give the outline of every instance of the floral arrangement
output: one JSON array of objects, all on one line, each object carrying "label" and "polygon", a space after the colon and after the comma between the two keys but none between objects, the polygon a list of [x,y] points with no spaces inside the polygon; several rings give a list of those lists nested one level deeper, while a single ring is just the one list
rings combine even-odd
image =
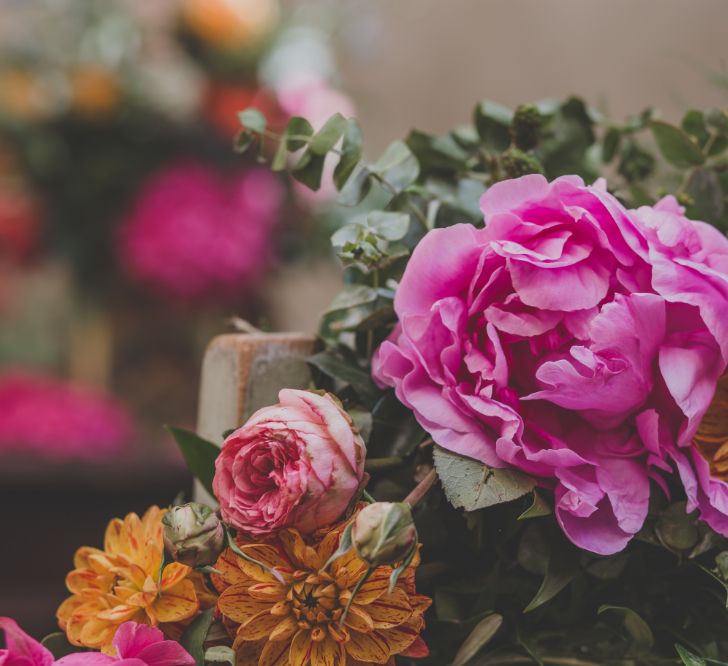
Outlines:
[{"label": "floral arrangement", "polygon": [[[336,114],[316,130],[308,120],[294,116],[281,132],[271,130],[257,109],[242,111],[241,151],[278,143],[271,166],[318,190],[327,158],[334,154],[333,182],[342,199],[363,211],[331,239],[345,267],[345,287],[321,321],[321,350],[308,359],[313,381],[310,390],[281,389],[277,404],[261,408],[242,426],[221,436],[222,448],[187,431],[171,429],[190,467],[218,506],[192,502],[111,521],[101,548],[80,547],[66,582],[71,596],[57,609],[61,633],[44,640],[52,656],[5,619],[9,663],[83,663],[133,659],[152,665],[152,655],[181,647],[169,663],[314,666],[373,664],[614,666],[727,664],[728,522],[726,378],[728,334],[721,314],[728,302],[728,241],[720,230],[726,225],[728,114],[691,111],[678,128],[647,113],[612,126],[575,98],[508,110],[486,101],[477,106],[472,124],[438,138],[415,130],[373,163],[363,162],[359,124]],[[143,655],[129,647],[131,634],[159,646]]]}]

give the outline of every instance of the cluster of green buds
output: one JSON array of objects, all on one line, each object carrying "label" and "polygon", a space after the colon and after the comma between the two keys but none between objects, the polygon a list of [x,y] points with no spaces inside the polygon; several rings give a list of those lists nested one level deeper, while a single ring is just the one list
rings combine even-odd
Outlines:
[{"label": "cluster of green buds", "polygon": [[208,506],[194,502],[172,507],[162,518],[164,529],[163,538],[166,551],[177,562],[192,567],[201,567],[213,565],[224,548],[226,536],[224,527],[215,511]]}]

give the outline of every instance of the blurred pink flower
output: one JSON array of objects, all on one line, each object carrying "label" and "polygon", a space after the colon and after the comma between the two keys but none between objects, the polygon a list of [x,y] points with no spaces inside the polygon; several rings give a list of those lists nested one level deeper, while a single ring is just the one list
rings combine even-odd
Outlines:
[{"label": "blurred pink flower", "polygon": [[[289,116],[301,116],[308,120],[316,131],[320,129],[329,117],[338,112],[347,118],[353,116],[355,111],[353,103],[349,97],[329,86],[324,80],[314,79],[300,83],[283,85],[277,92],[279,105]],[[332,181],[333,172],[338,160],[335,155],[329,154],[326,158],[320,190],[314,191],[297,182],[293,184],[296,192],[305,202],[316,204],[328,202],[336,196],[336,190]]]},{"label": "blurred pink flower", "polygon": [[253,169],[227,177],[201,163],[188,162],[166,168],[152,176],[139,193],[131,213],[122,225],[119,235],[118,255],[122,267],[131,278],[150,287],[161,295],[187,302],[230,299],[244,294],[259,278],[270,261],[272,253],[272,235],[281,204],[282,188],[275,176],[263,169]]},{"label": "blurred pink flower", "polygon": [[31,454],[54,459],[103,459],[113,456],[132,441],[135,429],[130,415],[118,402],[91,390],[54,378],[22,372],[7,372],[0,377],[0,451]]}]

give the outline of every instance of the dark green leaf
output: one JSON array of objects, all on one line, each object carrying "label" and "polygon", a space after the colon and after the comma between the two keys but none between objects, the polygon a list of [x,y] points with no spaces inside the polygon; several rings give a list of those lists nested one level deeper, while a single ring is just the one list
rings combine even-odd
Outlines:
[{"label": "dark green leaf", "polygon": [[510,125],[512,121],[513,113],[507,108],[492,102],[485,100],[477,104],[474,114],[474,123],[478,134],[485,145],[494,151],[501,152],[508,148],[511,142],[510,131]]},{"label": "dark green leaf", "polygon": [[698,110],[689,110],[684,116],[681,123],[681,126],[684,131],[696,139],[700,146],[703,146],[707,140],[709,135],[705,125],[704,116],[702,112]]},{"label": "dark green leaf", "polygon": [[480,621],[471,632],[462,644],[453,661],[451,666],[464,666],[493,638],[500,628],[503,622],[503,617],[496,612],[487,616]]},{"label": "dark green leaf", "polygon": [[343,290],[336,295],[326,311],[329,312],[334,312],[372,303],[378,298],[378,291],[371,287],[364,285],[346,285]]},{"label": "dark green leaf", "polygon": [[529,508],[519,515],[517,520],[523,520],[545,516],[552,514],[552,507],[540,494],[537,490],[533,490],[533,500]]},{"label": "dark green leaf", "polygon": [[688,213],[691,219],[695,219],[717,224],[725,211],[725,195],[718,176],[713,170],[700,167],[694,170],[689,179],[686,192],[694,202],[689,208]]},{"label": "dark green leaf", "polygon": [[212,485],[215,469],[215,462],[221,450],[214,444],[200,437],[193,432],[171,426],[166,427],[174,438],[193,476],[198,479],[208,493],[214,496]]},{"label": "dark green leaf", "polygon": [[292,171],[293,177],[313,191],[318,191],[321,185],[321,181],[325,160],[325,155],[320,155],[312,153],[309,148],[303,155]]},{"label": "dark green leaf", "polygon": [[341,137],[347,126],[346,119],[340,114],[336,113],[328,119],[318,132],[315,133],[309,144],[309,151],[315,155],[324,156],[334,147]]},{"label": "dark green leaf", "polygon": [[406,139],[406,143],[424,169],[435,169],[460,170],[464,168],[464,164],[470,155],[450,136],[442,137],[435,137],[413,129]]},{"label": "dark green leaf", "polygon": [[696,141],[690,138],[688,134],[679,128],[662,121],[652,121],[650,125],[659,148],[665,159],[675,166],[681,168],[686,168],[702,164],[705,158]]},{"label": "dark green leaf", "polygon": [[393,592],[400,577],[406,570],[409,567],[418,551],[419,550],[415,539],[415,544],[402,562],[394,569],[390,575],[388,590],[390,594]]},{"label": "dark green leaf", "polygon": [[684,550],[691,549],[698,541],[698,531],[695,517],[686,512],[686,502],[676,502],[665,509],[659,516],[656,527],[656,532],[662,543],[674,550]]},{"label": "dark green leaf", "polygon": [[707,666],[706,660],[689,651],[685,648],[678,644],[675,644],[675,648],[684,666]]},{"label": "dark green leaf", "polygon": [[354,206],[360,203],[368,193],[371,187],[370,173],[368,169],[359,164],[355,166],[353,172],[340,189],[340,194],[337,201],[342,205],[347,206]]},{"label": "dark green leaf", "polygon": [[237,136],[233,145],[234,151],[238,154],[244,154],[250,147],[254,141],[255,137],[251,132],[245,131],[241,131]]},{"label": "dark green leaf", "polygon": [[274,158],[271,164],[271,170],[276,171],[282,171],[286,168],[288,161],[288,152],[285,138],[282,138],[279,143],[275,153]]},{"label": "dark green leaf", "polygon": [[46,636],[41,640],[41,644],[51,652],[56,660],[57,660],[71,653],[83,651],[69,642],[65,633],[63,632],[55,632]]},{"label": "dark green leaf", "polygon": [[214,620],[214,607],[204,611],[189,624],[185,630],[180,640],[181,644],[185,649],[195,660],[197,666],[205,666],[204,657],[205,652],[204,643],[211,625]]},{"label": "dark green leaf", "polygon": [[552,599],[570,583],[578,570],[579,552],[568,543],[557,541],[552,535],[551,542],[551,551],[549,555],[549,560],[545,576],[538,591],[523,612],[527,613],[534,610]]},{"label": "dark green leaf", "polygon": [[371,171],[377,174],[396,192],[404,190],[416,181],[419,174],[419,165],[416,158],[406,144],[400,140],[390,144],[378,161],[370,167]]},{"label": "dark green leaf", "polygon": [[309,139],[313,136],[314,132],[313,128],[309,121],[301,117],[292,117],[288,123],[285,134],[285,142],[289,151],[296,151],[307,145]]},{"label": "dark green leaf", "polygon": [[352,365],[333,353],[325,351],[309,357],[307,363],[332,378],[353,389],[366,404],[373,404],[377,400],[379,393],[369,374]]},{"label": "dark green leaf", "polygon": [[615,127],[610,127],[607,131],[603,141],[602,154],[602,158],[605,163],[610,162],[613,158],[618,150],[621,138],[621,133],[619,129]]},{"label": "dark green leaf", "polygon": [[260,134],[265,132],[266,128],[266,120],[263,114],[258,110],[254,108],[248,108],[243,111],[238,113],[238,119],[245,128],[249,130]]},{"label": "dark green leaf", "polygon": [[334,170],[333,179],[336,187],[340,192],[347,181],[353,173],[361,158],[362,152],[362,136],[359,124],[355,119],[349,119],[347,122],[341,149],[341,156],[337,165]]},{"label": "dark green leaf", "polygon": [[513,500],[531,491],[535,486],[535,480],[516,470],[489,468],[480,462],[448,451],[436,445],[433,452],[435,465],[446,496],[453,506],[471,511]]},{"label": "dark green leaf", "polygon": [[649,626],[640,615],[630,608],[617,606],[603,605],[598,609],[598,615],[608,611],[622,616],[623,626],[630,636],[633,654],[634,653],[639,655],[649,653],[654,644],[654,636]]}]

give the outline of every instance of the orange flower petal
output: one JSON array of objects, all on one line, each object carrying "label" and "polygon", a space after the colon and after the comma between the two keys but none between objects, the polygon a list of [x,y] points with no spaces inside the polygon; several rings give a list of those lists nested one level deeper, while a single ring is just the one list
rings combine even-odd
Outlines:
[{"label": "orange flower petal", "polygon": [[258,613],[252,617],[242,625],[239,631],[244,640],[258,640],[267,637],[281,622],[281,618],[270,614],[269,608]]},{"label": "orange flower petal", "polygon": [[259,662],[263,650],[267,642],[263,640],[255,642],[252,641],[243,643],[234,647],[236,654],[236,666],[259,666]]},{"label": "orange flower petal", "polygon": [[322,641],[313,642],[312,646],[310,662],[311,666],[344,666],[346,663],[346,651],[343,645],[335,641],[328,633]]},{"label": "orange flower petal", "polygon": [[374,627],[378,629],[385,628],[390,628],[401,624],[407,620],[412,614],[412,608],[408,600],[407,594],[401,588],[395,588],[392,593],[383,595],[370,604],[366,606],[366,611],[370,616],[374,623]]},{"label": "orange flower petal", "polygon": [[288,656],[290,666],[305,666],[309,663],[312,647],[312,642],[310,638],[310,634],[308,630],[300,630],[294,637],[291,643]]},{"label": "orange flower petal", "polygon": [[[242,546],[241,549],[244,553],[253,559],[270,568],[278,568],[284,571],[291,571],[290,565],[274,547],[266,544],[251,544]],[[268,571],[258,565],[239,557],[238,564],[243,573],[259,582],[276,582],[277,579]]]},{"label": "orange flower petal", "polygon": [[241,583],[250,582],[253,580],[243,572],[238,565],[239,557],[233,553],[230,549],[226,549],[220,556],[213,567],[220,572],[219,574],[211,573],[211,579],[216,589],[221,592],[227,587],[231,585]]},{"label": "orange flower petal", "polygon": [[198,612],[199,608],[199,603],[196,596],[194,586],[192,582],[188,580],[183,580],[175,586],[163,592],[148,611],[152,610],[159,622],[175,622],[186,619]]},{"label": "orange flower petal", "polygon": [[217,607],[223,615],[241,624],[247,622],[249,619],[262,611],[268,611],[273,604],[269,601],[262,601],[252,598],[247,592],[247,588],[238,585],[234,585],[227,588],[218,599]]},{"label": "orange flower petal", "polygon": [[293,529],[287,529],[280,532],[278,537],[286,552],[290,556],[293,561],[294,568],[317,570],[324,564],[316,550],[306,544],[298,531]]},{"label": "orange flower petal", "polygon": [[82,644],[87,646],[99,648],[104,646],[110,644],[118,625],[93,618],[83,624],[80,632],[79,639]]},{"label": "orange flower petal", "polygon": [[382,664],[386,663],[392,653],[387,642],[378,631],[367,634],[356,632],[351,632],[350,640],[346,644],[346,652],[355,659],[368,663],[373,662],[377,664]]},{"label": "orange flower petal", "polygon": [[394,628],[376,631],[375,634],[389,645],[389,654],[400,654],[410,647],[418,637],[424,625],[424,621],[421,616],[416,618],[412,618],[406,622]]},{"label": "orange flower petal", "polygon": [[358,607],[356,604],[352,604],[346,617],[345,624],[347,626],[353,630],[364,633],[368,633],[374,630],[374,623],[371,616],[362,608]]},{"label": "orange flower petal", "polygon": [[164,591],[174,586],[187,577],[191,571],[191,568],[179,563],[175,562],[165,566],[162,574],[161,585],[161,590]]},{"label": "orange flower petal", "polygon": [[283,619],[270,633],[267,640],[274,641],[285,641],[293,636],[298,631],[298,623],[290,616]]},{"label": "orange flower petal", "polygon": [[[356,603],[360,605],[366,605],[371,603],[380,597],[388,591],[391,569],[388,567],[380,567],[361,587],[357,593],[355,599]],[[384,568],[386,571],[379,571]]]},{"label": "orange flower petal", "polygon": [[[255,666],[288,666],[289,662],[289,647],[288,643],[281,641],[275,642],[267,642],[264,647],[259,661]],[[240,666],[238,663],[236,666]]]},{"label": "orange flower petal", "polygon": [[105,620],[112,623],[117,624],[130,620],[139,610],[137,607],[125,605],[119,605],[110,609],[99,612],[96,617],[101,620]]},{"label": "orange flower petal", "polygon": [[277,583],[257,583],[250,586],[247,590],[248,594],[255,599],[272,603],[285,598],[286,590],[281,584]]}]

